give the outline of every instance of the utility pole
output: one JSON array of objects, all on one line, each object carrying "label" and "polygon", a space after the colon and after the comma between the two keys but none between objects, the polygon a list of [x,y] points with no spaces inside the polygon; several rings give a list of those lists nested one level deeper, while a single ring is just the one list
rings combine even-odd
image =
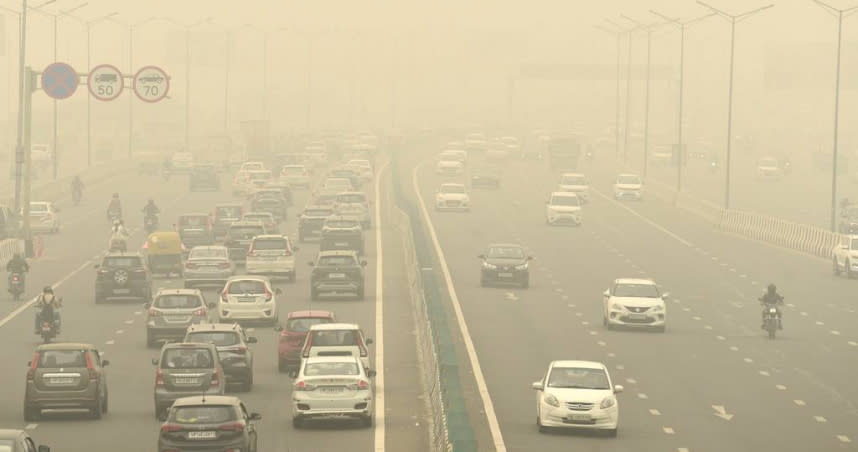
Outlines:
[{"label": "utility pole", "polygon": [[844,9],[838,9],[820,0],[813,1],[837,17],[837,42],[835,95],[834,104],[833,144],[832,155],[832,174],[831,197],[831,210],[830,227],[832,232],[837,232],[837,177],[839,133],[839,112],[840,94],[842,31],[842,26],[844,14],[848,15],[858,9],[858,5]]},{"label": "utility pole", "polygon": [[[17,133],[17,140],[15,160],[16,169],[15,186],[15,215],[18,215],[21,211],[22,174],[25,154],[24,130],[25,114],[25,90],[29,89],[29,83],[24,80],[30,78],[29,69],[25,67],[26,39],[27,9],[27,0],[22,0],[22,11],[20,15],[19,57],[18,80],[19,87],[18,104]],[[26,227],[29,219],[25,217],[23,221]],[[29,154],[29,148],[26,153]]]},{"label": "utility pole", "polygon": [[621,97],[620,93],[621,63],[621,34],[630,32],[611,20],[607,19],[605,20],[616,29],[610,29],[606,27],[598,26],[595,27],[614,36],[616,40],[616,69],[615,104],[615,119],[614,123],[615,147],[615,157],[618,161],[620,157],[620,117]]},{"label": "utility pole", "polygon": [[736,23],[752,15],[774,6],[773,4],[757,8],[737,15],[729,14],[723,11],[713,7],[703,1],[697,0],[697,3],[705,7],[729,20],[731,27],[730,60],[729,69],[728,109],[727,128],[727,135],[726,158],[725,166],[726,172],[724,209],[729,209],[730,205],[731,156],[732,134],[732,114],[733,92],[734,70],[735,32]]}]

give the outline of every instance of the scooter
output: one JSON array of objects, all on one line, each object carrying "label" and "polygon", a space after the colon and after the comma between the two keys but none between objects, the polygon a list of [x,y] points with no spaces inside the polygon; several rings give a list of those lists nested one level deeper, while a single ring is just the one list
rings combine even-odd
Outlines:
[{"label": "scooter", "polygon": [[112,210],[108,210],[108,215],[107,213],[108,220],[112,223],[116,222],[117,221],[121,221],[122,217],[122,213],[121,209],[110,209]]},{"label": "scooter", "polygon": [[14,301],[19,301],[21,296],[25,290],[25,286],[24,277],[22,273],[18,272],[14,272],[10,275],[9,282],[9,287],[8,291],[11,293]]},{"label": "scooter", "polygon": [[776,337],[776,333],[781,327],[781,321],[778,309],[774,306],[764,305],[763,327],[767,331],[769,339],[773,339]]}]

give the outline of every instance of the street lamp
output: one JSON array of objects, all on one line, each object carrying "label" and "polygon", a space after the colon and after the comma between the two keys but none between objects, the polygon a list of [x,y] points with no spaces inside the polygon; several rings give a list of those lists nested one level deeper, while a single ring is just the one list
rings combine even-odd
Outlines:
[{"label": "street lamp", "polygon": [[677,133],[677,148],[675,152],[677,153],[677,179],[676,183],[677,199],[678,201],[678,196],[681,191],[681,179],[683,160],[683,110],[684,76],[685,30],[688,25],[718,14],[714,12],[692,19],[685,21],[681,21],[675,18],[671,18],[656,11],[650,10],[651,13],[669,22],[679,25],[680,29],[680,55],[678,104]]},{"label": "street lamp", "polygon": [[835,14],[838,20],[837,25],[837,41],[836,74],[834,112],[833,142],[832,163],[831,213],[831,228],[832,232],[836,232],[837,192],[838,141],[839,129],[839,114],[841,63],[842,25],[844,14],[848,15],[858,9],[858,5],[844,9],[837,9],[819,0],[813,1],[828,11]]},{"label": "street lamp", "polygon": [[263,119],[268,119],[268,38],[269,32],[251,24],[246,24],[241,28],[247,28],[259,32],[263,38],[262,54],[262,103]]},{"label": "street lamp", "polygon": [[615,145],[615,158],[618,159],[620,154],[619,150],[620,104],[621,104],[620,95],[621,45],[621,35],[629,31],[624,29],[612,21],[606,19],[606,22],[618,29],[617,30],[611,29],[599,25],[595,27],[616,37],[616,78],[615,101],[615,119],[614,123]]},{"label": "street lamp", "polygon": [[732,127],[732,112],[733,90],[734,68],[735,28],[737,22],[750,16],[774,6],[774,3],[761,7],[736,15],[732,15],[711,6],[703,1],[697,0],[697,3],[705,7],[729,20],[731,24],[730,64],[728,100],[727,137],[726,160],[725,164],[726,168],[725,195],[724,208],[729,210],[730,196],[730,181],[731,159]]}]

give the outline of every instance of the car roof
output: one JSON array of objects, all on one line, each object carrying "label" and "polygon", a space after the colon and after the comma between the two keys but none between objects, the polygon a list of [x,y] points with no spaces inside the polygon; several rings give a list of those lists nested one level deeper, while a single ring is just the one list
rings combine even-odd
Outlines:
[{"label": "car roof", "polygon": [[514,243],[492,243],[487,246],[487,248],[498,247],[505,247],[524,248],[522,245]]},{"label": "car roof", "polygon": [[566,172],[568,173],[562,173],[560,178],[570,176],[578,177],[582,177],[586,176],[582,173],[570,172]]},{"label": "car roof", "polygon": [[197,289],[182,288],[170,289],[165,289],[163,288],[158,290],[155,294],[156,297],[162,295],[197,295],[202,296],[201,290]]},{"label": "car roof", "polygon": [[201,395],[197,396],[184,397],[177,399],[173,402],[173,407],[208,405],[239,405],[241,402],[239,398],[233,396],[217,395]]},{"label": "car roof", "polygon": [[316,330],[360,330],[359,324],[345,323],[328,323],[326,324],[322,324],[312,325],[310,328],[311,331]]},{"label": "car roof", "polygon": [[299,311],[292,311],[287,314],[287,319],[300,318],[335,318],[334,313],[330,311],[318,310],[301,310]]},{"label": "car roof", "polygon": [[255,236],[252,240],[265,239],[279,239],[288,240],[288,237],[284,235],[276,234],[268,234],[264,235],[259,235]]},{"label": "car roof", "polygon": [[337,256],[353,256],[357,257],[357,252],[353,250],[326,250],[318,252],[318,257]]},{"label": "car roof", "polygon": [[267,276],[255,275],[248,275],[235,275],[228,278],[227,283],[240,280],[256,280],[264,282],[270,282],[270,280]]},{"label": "car roof", "polygon": [[162,351],[167,349],[182,348],[189,348],[193,347],[198,348],[212,348],[216,347],[213,344],[205,342],[168,342],[162,347]]},{"label": "car roof", "polygon": [[215,250],[224,251],[228,250],[228,248],[224,246],[220,245],[199,245],[201,246],[196,246],[192,247],[190,251],[192,252],[195,250]]},{"label": "car roof", "polygon": [[260,222],[256,221],[252,221],[242,220],[243,221],[239,221],[233,222],[230,226],[230,227],[243,226],[258,226],[262,227],[264,225]]},{"label": "car roof", "polygon": [[446,186],[465,187],[465,185],[460,183],[443,183],[439,186],[443,187]]},{"label": "car roof", "polygon": [[578,197],[577,193],[573,192],[560,191],[556,191],[551,193],[551,196],[568,197]]},{"label": "car roof", "polygon": [[619,278],[615,280],[615,284],[632,284],[653,285],[657,285],[653,280],[640,278]]},{"label": "car roof", "polygon": [[306,364],[317,363],[321,363],[352,362],[357,364],[359,362],[357,357],[351,356],[312,356],[304,358]]},{"label": "car roof", "polygon": [[242,327],[237,323],[202,323],[198,324],[194,324],[188,327],[187,331],[188,333],[195,332],[218,331],[239,331]]},{"label": "car roof", "polygon": [[566,368],[572,367],[579,368],[598,369],[602,369],[607,371],[607,367],[602,363],[593,361],[573,360],[556,360],[551,362],[550,366],[553,368],[555,367]]},{"label": "car roof", "polygon": [[67,350],[90,349],[95,349],[94,345],[86,343],[65,342],[63,343],[58,343],[42,344],[37,347],[37,351],[50,350]]},{"label": "car roof", "polygon": [[5,429],[0,429],[0,439],[7,440],[16,439],[23,434],[25,434],[25,430]]},{"label": "car roof", "polygon": [[631,173],[619,173],[617,177],[629,176],[636,177],[640,178],[641,177],[637,174]]}]

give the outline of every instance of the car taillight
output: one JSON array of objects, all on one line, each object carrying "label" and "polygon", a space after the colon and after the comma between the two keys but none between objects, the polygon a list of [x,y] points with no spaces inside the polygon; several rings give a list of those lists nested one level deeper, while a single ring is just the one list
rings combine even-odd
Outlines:
[{"label": "car taillight", "polygon": [[369,386],[368,382],[364,380],[360,380],[357,385],[357,388],[360,390],[366,390],[370,387]]},{"label": "car taillight", "polygon": [[218,266],[219,268],[226,269],[230,268],[230,264],[227,262],[222,262],[218,264]]},{"label": "car taillight", "polygon": [[248,257],[256,257],[257,255],[255,251],[251,249],[250,251],[249,249],[246,255]]},{"label": "car taillight", "polygon": [[36,351],[31,362],[27,374],[27,379],[31,381],[34,377],[39,361],[40,357],[40,353]]},{"label": "car taillight", "polygon": [[237,354],[246,354],[246,353],[248,349],[246,346],[240,346],[230,350],[233,352]]},{"label": "car taillight", "polygon": [[165,385],[163,372],[161,369],[157,369],[156,374],[155,386],[163,386]]},{"label": "car taillight", "polygon": [[245,427],[244,423],[237,422],[235,423],[230,423],[219,426],[217,430],[235,432],[239,433],[244,431]]},{"label": "car taillight", "polygon": [[177,432],[183,430],[183,428],[181,425],[171,424],[163,424],[160,429],[161,433],[168,433]]},{"label": "car taillight", "polygon": [[92,356],[89,352],[85,352],[86,364],[87,369],[89,373],[89,380],[97,380],[99,377],[99,371],[95,368]]},{"label": "car taillight", "polygon": [[215,369],[212,375],[210,383],[210,386],[218,386],[220,383],[219,373],[217,369]]},{"label": "car taillight", "polygon": [[222,302],[227,303],[228,301],[228,295],[227,290],[224,290],[221,294],[221,298]]},{"label": "car taillight", "polygon": [[191,262],[187,262],[186,264],[186,268],[190,269],[194,269],[198,267],[199,266],[195,263]]},{"label": "car taillight", "polygon": [[297,382],[294,387],[296,391],[311,391],[315,389],[314,385],[308,384],[304,381],[303,380]]},{"label": "car taillight", "polygon": [[162,314],[162,312],[161,311],[154,308],[150,308],[148,312],[148,315],[151,317],[161,316]]},{"label": "car taillight", "polygon": [[203,316],[207,315],[207,310],[205,307],[201,307],[193,312],[193,315],[198,316]]},{"label": "car taillight", "polygon": [[273,297],[273,294],[266,286],[265,291],[265,301],[267,302],[271,301]]},{"label": "car taillight", "polygon": [[15,276],[14,274],[12,280],[15,282],[19,281],[19,276],[16,274]]},{"label": "car taillight", "polygon": [[368,356],[368,352],[366,348],[365,347],[362,337],[358,336],[357,343],[358,341],[358,346],[360,350],[360,356],[362,357],[366,357]]}]

